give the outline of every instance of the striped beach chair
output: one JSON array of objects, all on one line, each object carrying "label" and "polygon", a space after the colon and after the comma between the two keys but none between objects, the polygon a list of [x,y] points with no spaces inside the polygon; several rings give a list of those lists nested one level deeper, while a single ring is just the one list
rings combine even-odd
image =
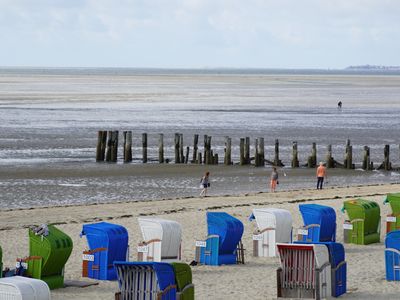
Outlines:
[{"label": "striped beach chair", "polygon": [[114,262],[114,264],[117,274],[120,292],[116,293],[116,300],[167,300],[176,300],[177,288],[175,282],[174,268],[171,264],[160,262],[122,262]]},{"label": "striped beach chair", "polygon": [[331,267],[329,261],[329,254],[326,245],[308,244],[277,244],[278,253],[280,258],[281,266],[277,271],[277,296],[285,298],[312,298],[319,299],[331,297]]}]

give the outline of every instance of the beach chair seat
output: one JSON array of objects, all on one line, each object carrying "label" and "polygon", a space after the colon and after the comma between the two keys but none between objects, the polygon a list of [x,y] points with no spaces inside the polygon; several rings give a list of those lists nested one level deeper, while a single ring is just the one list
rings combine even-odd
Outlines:
[{"label": "beach chair seat", "polygon": [[345,221],[344,227],[344,242],[363,245],[380,242],[380,209],[378,204],[373,201],[361,199],[350,200],[344,201],[344,205],[342,210],[347,212],[349,219]]},{"label": "beach chair seat", "polygon": [[281,267],[277,269],[277,296],[285,298],[312,298],[319,299],[331,297],[331,266],[329,262],[329,254],[328,249],[325,245],[317,244],[279,244],[278,242],[277,247],[280,259]]},{"label": "beach chair seat", "polygon": [[[211,265],[218,265],[229,264],[244,263],[244,254],[242,253],[238,254],[238,249],[244,249],[240,247],[242,235],[244,230],[243,223],[239,220],[224,212],[207,212],[208,235],[204,244],[205,247],[200,247],[200,251],[196,251],[199,253],[198,262],[202,264]],[[241,257],[240,261],[237,260]]]},{"label": "beach chair seat", "polygon": [[60,288],[64,286],[64,267],[72,251],[73,246],[72,239],[66,234],[52,225],[48,225],[48,236],[37,235],[29,228],[29,256],[24,260],[28,263],[28,268],[26,271],[26,276],[42,280],[46,282],[50,289]]},{"label": "beach chair seat", "polygon": [[117,280],[117,275],[113,263],[115,261],[122,261],[127,260],[128,254],[128,233],[124,226],[105,222],[99,222],[101,223],[87,224],[83,225],[81,236],[85,235],[87,239],[89,250],[83,252],[82,277],[87,277],[102,280]]},{"label": "beach chair seat", "polygon": [[123,300],[134,300],[138,299],[143,300],[175,300],[176,298],[177,290],[175,280],[174,268],[171,264],[162,262],[121,262],[115,261],[114,265],[116,269],[120,291],[116,295],[116,299]]},{"label": "beach chair seat", "polygon": [[387,233],[392,231],[399,230],[400,230],[400,193],[392,193],[386,195],[384,202],[385,206],[388,202],[390,204],[392,212],[388,215],[387,214],[386,223],[386,231]]},{"label": "beach chair seat", "polygon": [[181,262],[172,262],[171,264],[173,267],[175,275],[175,280],[177,288],[177,299],[180,300],[194,300],[194,286],[192,282],[192,272],[190,267],[188,264]]},{"label": "beach chair seat", "polygon": [[36,279],[18,276],[0,278],[0,299],[7,300],[50,300],[50,291],[48,285],[44,281]]},{"label": "beach chair seat", "polygon": [[385,258],[386,276],[386,280],[391,281],[400,281],[400,230],[396,230],[398,231],[393,231],[388,233],[385,240]]},{"label": "beach chair seat", "polygon": [[298,240],[305,242],[334,242],[336,239],[336,214],[333,208],[324,205],[314,204],[300,204],[299,209],[302,215],[304,225],[299,232],[299,236]]},{"label": "beach chair seat", "polygon": [[138,220],[144,241],[139,244],[138,249],[138,261],[150,261],[159,262],[163,261],[166,262],[179,261],[181,258],[181,248],[182,230],[181,226],[178,222],[170,220],[155,218],[138,218]]},{"label": "beach chair seat", "polygon": [[292,242],[292,217],[289,211],[283,209],[271,208],[258,208],[253,210],[250,220],[255,219],[257,227],[253,234],[253,256],[258,257],[273,257],[277,255],[276,247],[276,243],[288,243]]}]

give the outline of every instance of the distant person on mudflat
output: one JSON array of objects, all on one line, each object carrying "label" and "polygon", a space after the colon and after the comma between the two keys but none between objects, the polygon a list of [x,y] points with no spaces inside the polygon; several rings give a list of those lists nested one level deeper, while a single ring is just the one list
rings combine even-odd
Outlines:
[{"label": "distant person on mudflat", "polygon": [[207,190],[210,186],[209,178],[210,174],[211,173],[207,171],[203,177],[202,177],[200,181],[202,189],[201,194],[200,192],[200,197],[202,196],[206,197],[207,195]]},{"label": "distant person on mudflat", "polygon": [[316,172],[317,180],[317,189],[322,189],[323,187],[323,183],[325,181],[323,180],[327,178],[326,167],[325,167],[323,162],[320,162]]},{"label": "distant person on mudflat", "polygon": [[273,169],[270,178],[270,192],[275,192],[276,188],[279,183],[278,178],[279,180],[279,175],[276,168],[277,167],[273,167]]},{"label": "distant person on mudflat", "polygon": [[338,109],[341,109],[342,107],[342,101],[339,101],[338,104]]}]

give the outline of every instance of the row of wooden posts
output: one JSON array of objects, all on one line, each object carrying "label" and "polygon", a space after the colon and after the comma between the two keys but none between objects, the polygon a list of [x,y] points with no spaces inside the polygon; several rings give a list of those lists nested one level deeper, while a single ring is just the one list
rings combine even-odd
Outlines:
[{"label": "row of wooden posts", "polygon": [[[279,140],[275,139],[275,153],[273,162],[265,158],[265,146],[263,137],[255,139],[255,148],[254,157],[250,157],[250,137],[240,138],[240,154],[239,165],[249,165],[253,160],[256,167],[264,166],[267,164],[280,167],[284,166],[279,157]],[[117,162],[119,131],[98,131],[98,139],[96,153],[96,162]],[[203,153],[198,150],[199,134],[194,134],[192,157],[190,163],[211,165],[219,163],[218,153],[214,153],[211,144],[212,137],[204,134],[204,142]],[[341,167],[347,169],[355,169],[352,156],[353,150],[349,138],[346,143],[345,156],[343,164],[339,162],[332,157],[332,145],[327,145],[326,166],[329,168]],[[179,133],[175,133],[174,143],[175,157],[174,163],[189,163],[190,146],[184,147],[183,140],[183,134]],[[127,163],[132,161],[132,131],[123,131],[123,160]],[[224,162],[225,165],[232,165],[232,140],[229,136],[225,137]],[[317,165],[317,148],[316,143],[312,143],[311,153],[303,167],[315,168]],[[364,145],[362,168],[365,170],[373,170],[374,166],[370,159],[370,148]],[[159,133],[158,144],[158,163],[167,163],[171,161],[164,158],[164,135]],[[379,165],[378,169],[391,170],[392,166],[389,159],[390,151],[390,146],[385,144],[384,151],[384,161]],[[301,166],[298,157],[298,147],[297,142],[293,142],[292,149],[292,153],[291,168],[297,168]],[[148,163],[147,148],[148,144],[147,133],[142,133],[142,163]]]}]

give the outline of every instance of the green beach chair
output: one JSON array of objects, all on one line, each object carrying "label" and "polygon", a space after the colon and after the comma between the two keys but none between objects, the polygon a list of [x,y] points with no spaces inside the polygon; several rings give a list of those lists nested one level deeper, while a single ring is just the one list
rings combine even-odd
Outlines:
[{"label": "green beach chair", "polygon": [[378,204],[373,201],[361,199],[345,200],[343,209],[346,211],[350,220],[345,222],[344,227],[344,243],[350,243],[364,245],[375,243],[380,241],[380,209]]},{"label": "green beach chair", "polygon": [[48,230],[49,234],[46,236],[36,235],[30,228],[29,233],[29,245],[30,255],[26,260],[29,268],[26,271],[27,276],[45,281],[48,285],[50,289],[60,288],[64,286],[64,267],[72,251],[73,245],[71,238],[66,234],[52,225],[48,225]]},{"label": "green beach chair", "polygon": [[172,263],[171,263],[173,267],[175,275],[175,279],[177,287],[177,299],[182,300],[194,300],[194,286],[192,283],[192,272],[190,267],[188,264],[180,262],[174,262]]},{"label": "green beach chair", "polygon": [[386,231],[387,233],[392,231],[399,230],[400,228],[400,193],[390,193],[389,195],[388,193],[384,201],[384,204],[389,203],[391,207],[392,211],[392,213],[388,215],[387,214],[386,225]]}]

